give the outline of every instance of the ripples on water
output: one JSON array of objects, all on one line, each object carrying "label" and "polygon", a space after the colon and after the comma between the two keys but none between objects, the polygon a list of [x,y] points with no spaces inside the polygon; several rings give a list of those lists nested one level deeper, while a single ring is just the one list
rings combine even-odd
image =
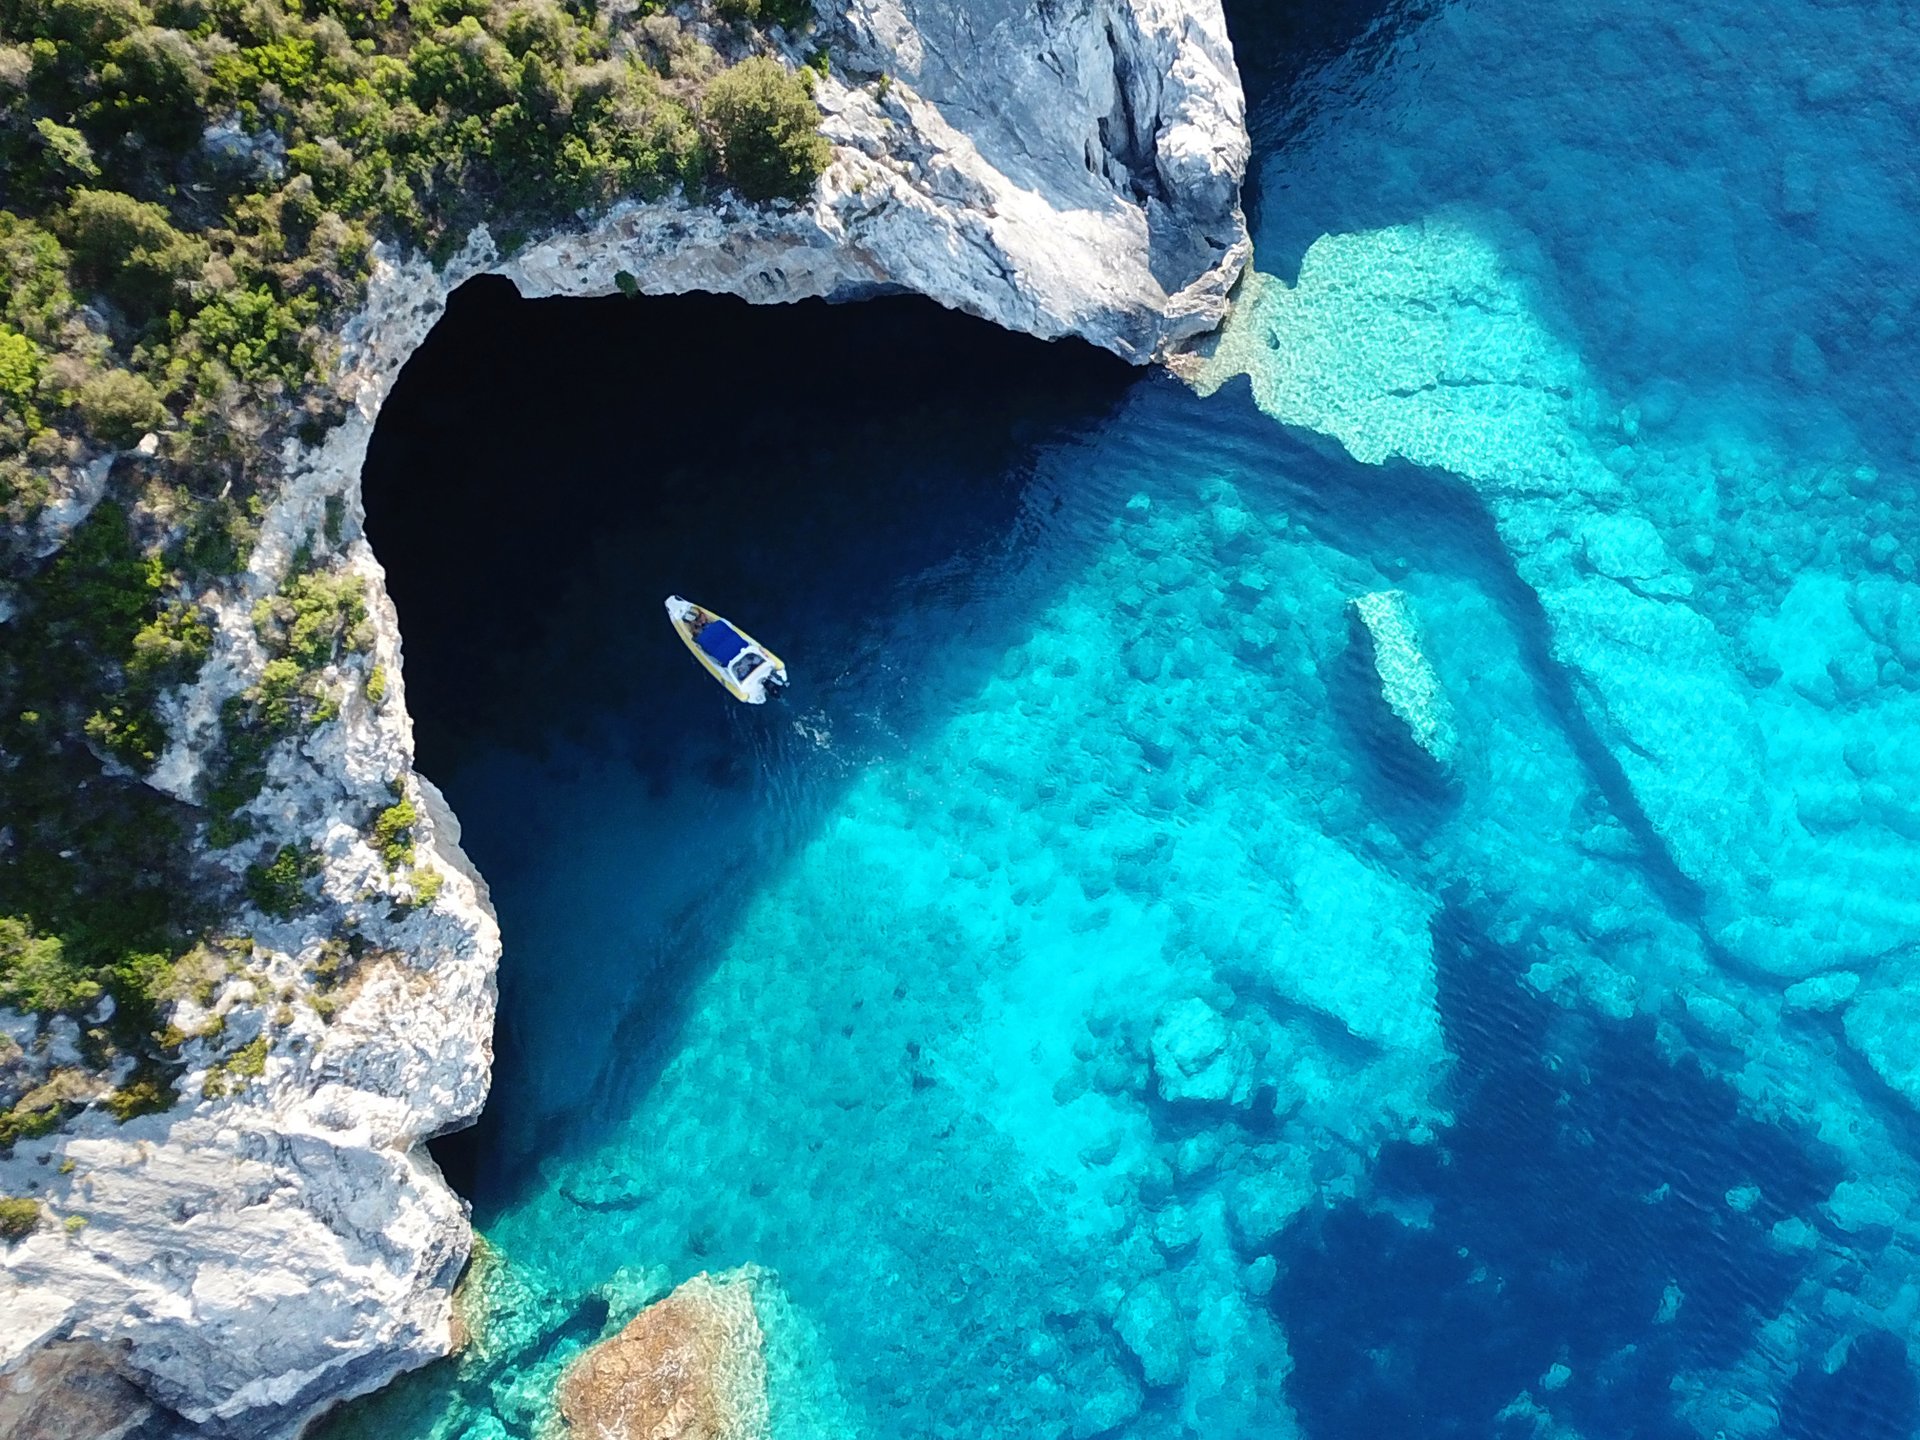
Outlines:
[{"label": "ripples on water", "polygon": [[[1575,356],[1551,407],[1469,408],[1473,445],[1415,426],[1377,467],[1260,414],[1240,381],[1207,400],[1069,347],[1036,347],[908,303],[748,315],[719,301],[533,307],[468,293],[397,391],[368,466],[370,534],[393,575],[423,769],[446,787],[495,896],[507,942],[495,1100],[444,1156],[522,1288],[491,1343],[342,1418],[340,1434],[534,1436],[558,1371],[609,1319],[700,1270],[769,1265],[792,1302],[775,1428],[790,1436],[1909,1436],[1920,1414],[1905,1346],[1915,1297],[1912,959],[1920,944],[1888,875],[1908,875],[1920,626],[1911,543],[1913,24],[1898,6],[1484,4],[1237,9],[1260,150],[1253,205],[1262,267],[1291,280],[1316,237],[1412,226],[1414,267],[1496,252],[1512,291],[1474,296]],[[1443,773],[1384,709],[1346,601],[1389,586],[1409,595],[1463,741]],[[783,653],[797,682],[784,706],[738,708],[692,666],[658,614],[672,589],[719,606]],[[1630,706],[1636,685],[1692,715],[1674,726]],[[1681,647],[1654,617],[1679,603],[1700,619]],[[1745,904],[1774,907],[1765,947],[1736,923]],[[1539,357],[1522,346],[1496,363],[1523,390]]]}]

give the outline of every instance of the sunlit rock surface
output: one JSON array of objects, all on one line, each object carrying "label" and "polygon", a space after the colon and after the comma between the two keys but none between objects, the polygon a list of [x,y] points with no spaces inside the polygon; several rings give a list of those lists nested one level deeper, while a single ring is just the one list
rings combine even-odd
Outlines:
[{"label": "sunlit rock surface", "polygon": [[528,295],[610,293],[622,269],[646,292],[716,291],[765,302],[909,290],[1016,330],[1049,337],[1074,334],[1139,363],[1217,326],[1248,251],[1238,189],[1248,158],[1243,99],[1219,0],[1103,0],[1088,6],[973,5],[929,0],[862,0],[825,24],[834,71],[815,85],[835,160],[810,200],[797,206],[695,208],[671,203],[622,207],[583,234],[545,240],[499,267]]},{"label": "sunlit rock surface", "polygon": [[[250,911],[253,947],[193,1024],[219,1017],[218,1040],[189,1040],[174,1109],[120,1123],[96,1108],[0,1161],[0,1191],[42,1198],[47,1219],[0,1258],[0,1365],[54,1336],[114,1346],[122,1374],[145,1389],[164,1417],[204,1434],[253,1434],[294,1428],[318,1406],[381,1385],[395,1370],[445,1353],[449,1339],[448,1293],[468,1253],[467,1217],[421,1142],[471,1119],[483,1103],[489,1076],[498,931],[482,885],[458,848],[458,827],[428,782],[410,774],[412,748],[393,612],[376,586],[370,588],[373,654],[342,662],[346,668],[385,661],[395,679],[383,705],[372,705],[350,670],[343,716],[275,757],[268,786],[250,808],[269,855],[281,840],[318,841],[317,907],[290,921]],[[248,598],[270,588],[272,539],[224,613],[215,657],[186,706],[205,708],[258,672]],[[416,800],[415,873],[441,877],[431,903],[407,904],[364,832],[367,817],[394,802],[391,780]],[[359,934],[364,953],[322,1017],[306,974],[344,931]],[[229,1085],[216,1069],[239,1043],[268,1040],[260,1075]],[[192,741],[171,751],[155,784],[191,784]],[[365,541],[355,541],[349,561],[378,581]],[[237,872],[255,853],[245,847],[222,855]]]}]

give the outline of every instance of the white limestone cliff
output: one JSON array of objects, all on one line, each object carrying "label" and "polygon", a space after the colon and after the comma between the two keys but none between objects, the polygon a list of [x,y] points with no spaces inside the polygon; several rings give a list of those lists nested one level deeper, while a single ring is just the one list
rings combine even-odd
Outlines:
[{"label": "white limestone cliff", "polygon": [[[320,1410],[446,1352],[452,1342],[450,1291],[472,1244],[463,1207],[424,1150],[424,1141],[475,1118],[488,1086],[499,930],[443,800],[413,769],[397,621],[360,523],[359,472],[382,399],[458,284],[478,273],[504,273],[528,296],[610,294],[628,278],[644,292],[719,291],[762,302],[914,292],[1022,332],[1079,337],[1145,364],[1218,325],[1248,250],[1238,191],[1248,152],[1243,100],[1218,0],[856,1],[822,26],[835,66],[815,87],[834,160],[806,205],[631,204],[502,260],[484,230],[443,270],[394,254],[380,257],[365,309],[344,327],[338,384],[351,412],[316,448],[286,447],[281,485],[245,572],[206,600],[220,618],[213,654],[193,687],[169,701],[172,743],[152,779],[182,799],[194,795],[224,701],[257,679],[264,660],[250,617],[254,601],[276,590],[299,547],[365,579],[374,644],[328,671],[341,715],[279,748],[250,815],[257,837],[217,858],[237,871],[285,843],[319,846],[318,909],[293,921],[247,915],[256,946],[197,1016],[223,1016],[218,1037],[189,1041],[179,1104],[121,1125],[96,1108],[0,1162],[0,1194],[34,1194],[46,1207],[41,1228],[0,1254],[0,1421],[27,1408],[60,1433],[60,1411],[34,1377],[57,1373],[89,1406],[118,1395],[124,1433],[289,1436]],[[399,793],[416,806],[417,870],[395,875],[365,838],[370,819]],[[366,949],[346,987],[316,1006],[304,979],[325,947],[352,931]],[[54,1067],[62,1038],[0,1015],[33,1062]],[[267,1037],[262,1073],[218,1084],[237,1048]],[[86,1434],[105,1424],[82,1406],[70,1418]],[[118,1372],[90,1388],[70,1377]]]},{"label": "white limestone cliff", "polygon": [[1068,6],[961,5],[861,0],[830,34],[840,67],[814,85],[835,157],[809,203],[796,206],[632,204],[619,207],[586,230],[545,240],[498,264],[483,244],[433,282],[419,276],[418,303],[437,314],[443,291],[481,270],[506,274],[527,296],[609,294],[623,270],[647,293],[723,292],[759,303],[911,292],[1039,337],[1079,336],[1140,364],[1216,328],[1250,250],[1237,197],[1248,154],[1243,101],[1217,0],[1112,0]]}]

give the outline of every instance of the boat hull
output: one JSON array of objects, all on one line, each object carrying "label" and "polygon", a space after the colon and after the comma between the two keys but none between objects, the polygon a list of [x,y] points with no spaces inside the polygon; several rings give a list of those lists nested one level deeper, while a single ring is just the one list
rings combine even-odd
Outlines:
[{"label": "boat hull", "polygon": [[[678,635],[696,661],[736,699],[746,704],[764,704],[768,698],[768,682],[785,685],[787,677],[784,664],[772,651],[717,613],[673,595],[666,602],[668,617]],[[765,658],[766,664],[758,667],[743,680],[735,677],[727,667],[714,660],[698,643],[697,632],[702,626],[716,622],[728,626],[749,648]]]}]

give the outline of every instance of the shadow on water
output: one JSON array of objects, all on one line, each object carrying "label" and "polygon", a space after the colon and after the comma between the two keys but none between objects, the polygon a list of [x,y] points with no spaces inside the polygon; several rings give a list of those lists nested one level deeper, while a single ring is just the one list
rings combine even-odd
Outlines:
[{"label": "shadow on water", "polygon": [[1848,1346],[1843,1362],[1830,1374],[1815,1365],[1804,1366],[1786,1386],[1782,1407],[1780,1433],[1787,1440],[1908,1440],[1920,1426],[1920,1393],[1901,1338],[1889,1332],[1878,1332],[1861,1337]]},{"label": "shadow on water", "polygon": [[[1805,1263],[1771,1242],[1769,1229],[1791,1215],[1819,1225],[1817,1207],[1842,1171],[1818,1144],[1743,1117],[1734,1093],[1688,1060],[1668,1061],[1648,1023],[1569,1015],[1524,985],[1527,958],[1501,950],[1448,912],[1435,927],[1439,1001],[1449,1047],[1456,1056],[1456,1123],[1436,1145],[1386,1148],[1375,1173],[1379,1191],[1432,1207],[1425,1228],[1347,1202],[1302,1221],[1281,1240],[1275,1310],[1287,1328],[1296,1365],[1290,1392],[1309,1433],[1322,1440],[1400,1432],[1440,1436],[1534,1435],[1532,1416],[1501,1413],[1556,1366],[1554,1410],[1591,1434],[1681,1439],[1697,1433],[1674,1412],[1676,1376],[1735,1362],[1790,1293]],[[1871,1344],[1826,1384],[1872,1417],[1845,1433],[1909,1433],[1911,1381],[1904,1428],[1885,1428],[1902,1392],[1897,1384],[1871,1394],[1864,1381],[1885,1359]],[[1807,1418],[1794,1433],[1828,1436],[1827,1420]],[[1829,1397],[1808,1393],[1799,1413],[1814,1418]]]},{"label": "shadow on water", "polygon": [[[1246,381],[1237,378],[1207,404],[1245,406],[1246,424],[1269,429],[1259,448],[1274,457],[1260,466],[1270,482],[1259,498],[1281,508],[1329,545],[1348,554],[1367,557],[1389,578],[1412,571],[1468,577],[1497,604],[1517,637],[1539,706],[1565,736],[1590,781],[1635,840],[1643,874],[1674,916],[1697,925],[1703,903],[1699,887],[1677,867],[1641,805],[1618,760],[1593,728],[1567,669],[1552,655],[1552,628],[1536,593],[1520,578],[1483,500],[1469,485],[1447,472],[1393,460],[1378,466],[1355,461],[1335,440],[1274,422],[1256,411]],[[1375,768],[1358,776],[1371,806],[1408,841],[1416,844],[1452,809],[1456,793],[1384,708],[1366,657],[1357,646],[1346,651],[1328,678],[1337,718],[1355,751],[1372,756]]]},{"label": "shadow on water", "polygon": [[757,308],[723,296],[523,302],[505,281],[487,276],[462,287],[393,390],[371,445],[364,478],[369,536],[386,568],[407,641],[407,685],[423,770],[450,775],[475,751],[504,744],[537,751],[559,740],[628,750],[641,765],[664,751],[631,742],[634,705],[708,722],[711,694],[686,664],[662,672],[659,657],[680,652],[657,612],[668,590],[719,598],[738,616],[778,617],[780,650],[808,658],[812,688],[857,619],[883,609],[898,583],[1005,541],[1026,502],[1034,448],[1114,406],[1135,372],[1081,344],[1033,342],[915,299]]},{"label": "shadow on water", "polygon": [[[1906,161],[1919,37],[1877,6],[1790,5],[1757,25],[1751,7],[1711,0],[1681,14],[1620,0],[1589,4],[1527,0],[1348,0],[1323,6],[1282,0],[1227,0],[1228,23],[1240,54],[1256,151],[1245,196],[1261,269],[1290,280],[1316,238],[1466,214],[1527,243],[1516,259],[1555,294],[1585,364],[1621,400],[1675,415],[1682,431],[1848,459],[1862,446],[1904,487],[1914,462],[1911,416],[1920,390],[1920,296],[1909,280],[1920,179]],[[1810,76],[1846,87],[1836,104]]]},{"label": "shadow on water", "polygon": [[[1257,162],[1249,166],[1242,200],[1250,218],[1262,214],[1263,191],[1271,173],[1284,188],[1284,169],[1266,162],[1322,121],[1362,102],[1377,77],[1407,55],[1407,37],[1446,6],[1445,0],[1236,0],[1226,6],[1226,18],[1247,101],[1248,125]],[[1300,256],[1262,254],[1262,264],[1292,282]]]},{"label": "shadow on water", "polygon": [[[735,896],[751,888],[804,837],[824,798],[869,754],[893,744],[942,699],[915,686],[916,656],[893,616],[953,611],[1018,568],[1018,553],[1063,502],[1034,478],[1036,455],[1110,416],[1137,373],[1085,345],[1028,340],[914,299],[761,308],[718,297],[523,302],[503,280],[467,284],[399,379],[374,436],[364,476],[368,535],[387,572],[405,638],[407,691],[422,772],[440,782],[465,823],[464,845],[493,885],[505,936],[493,1101],[480,1126],[434,1147],[458,1187],[502,1200],[522,1178],[514,1154],[552,1145],[544,1086],[561,1070],[670,1047],[677,997],[706,962],[713,884],[671,897],[651,895],[647,856],[605,855],[605,837],[656,848],[675,839],[670,823],[644,829],[620,811],[690,800],[683,816],[711,844],[699,862]],[[779,650],[796,676],[791,698],[760,710],[735,705],[690,662],[660,612],[669,591],[719,605]],[[556,935],[527,901],[568,864],[624,888],[626,932],[600,948]],[[557,991],[599,984],[615,1013],[645,996],[647,1012],[608,1050],[620,1013],[592,1014],[578,1050],[555,1054],[556,1025],[530,1034],[526,1019]],[[939,670],[950,687],[957,669],[949,652]],[[592,787],[608,774],[621,780],[597,798]]]}]

